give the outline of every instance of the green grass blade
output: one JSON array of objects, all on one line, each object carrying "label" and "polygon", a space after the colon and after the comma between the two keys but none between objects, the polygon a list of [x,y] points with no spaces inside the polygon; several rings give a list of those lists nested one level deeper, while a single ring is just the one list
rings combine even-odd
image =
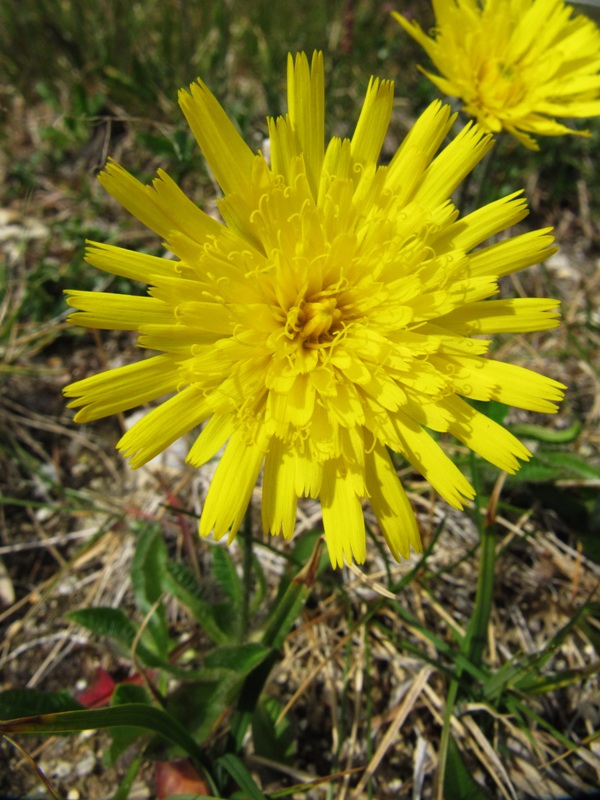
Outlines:
[{"label": "green grass blade", "polygon": [[478,667],[481,666],[484,651],[487,644],[488,628],[493,599],[496,539],[493,526],[482,522],[481,529],[481,559],[476,596],[476,600],[472,616],[470,620],[462,650],[472,664]]},{"label": "green grass blade", "polygon": [[448,743],[447,759],[444,780],[444,797],[449,798],[456,798],[456,800],[489,800],[489,796],[480,785],[476,783],[464,762],[458,746],[454,738],[450,736]]},{"label": "green grass blade", "polygon": [[70,733],[93,729],[103,729],[117,727],[136,727],[155,732],[182,748],[196,763],[203,771],[212,784],[209,767],[203,752],[175,718],[155,707],[139,703],[132,703],[100,709],[90,709],[32,716],[0,721],[0,733],[13,734],[47,734]]},{"label": "green grass blade", "polygon": [[227,754],[218,759],[217,764],[223,767],[226,771],[243,791],[247,794],[249,800],[267,800],[240,759],[236,756],[232,754]]},{"label": "green grass blade", "polygon": [[556,632],[541,650],[518,660],[514,660],[505,664],[500,668],[485,683],[483,689],[483,695],[487,701],[497,700],[508,687],[514,688],[526,694],[532,691],[539,694],[542,690],[536,692],[534,687],[538,686],[539,681],[553,680],[549,677],[541,677],[540,672],[568,635],[580,622],[582,618],[589,612],[585,605],[578,609],[564,626]]},{"label": "green grass blade", "polygon": [[111,800],[128,800],[135,779],[143,762],[143,755],[138,755],[131,762],[117,790]]}]

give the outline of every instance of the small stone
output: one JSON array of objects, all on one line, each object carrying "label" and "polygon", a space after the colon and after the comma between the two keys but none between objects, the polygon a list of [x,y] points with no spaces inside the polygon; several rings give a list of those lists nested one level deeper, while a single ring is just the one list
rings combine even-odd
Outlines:
[{"label": "small stone", "polygon": [[89,774],[93,771],[96,765],[96,760],[95,756],[91,755],[84,756],[76,765],[75,771],[78,777],[84,777]]},{"label": "small stone", "polygon": [[72,772],[72,764],[66,761],[57,761],[48,765],[41,763],[40,766],[44,773],[56,779],[62,779],[68,777]]}]

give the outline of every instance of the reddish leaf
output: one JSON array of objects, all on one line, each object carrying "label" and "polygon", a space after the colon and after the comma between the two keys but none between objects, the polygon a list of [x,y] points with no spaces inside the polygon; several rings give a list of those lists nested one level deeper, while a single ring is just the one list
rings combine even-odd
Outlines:
[{"label": "reddish leaf", "polygon": [[76,695],[77,701],[86,708],[97,708],[105,706],[109,704],[114,690],[118,684],[125,683],[133,683],[139,685],[143,685],[143,679],[141,675],[137,674],[116,683],[106,670],[101,667],[97,670],[94,682],[87,689],[83,690]]},{"label": "reddish leaf", "polygon": [[106,670],[99,668],[96,674],[95,679],[89,687],[76,695],[77,701],[87,708],[97,708],[108,704],[116,685],[115,682]]},{"label": "reddish leaf", "polygon": [[156,780],[157,800],[163,800],[171,795],[188,794],[194,794],[205,795],[209,793],[209,788],[207,784],[199,775],[188,759],[182,760],[157,762],[155,774]]}]

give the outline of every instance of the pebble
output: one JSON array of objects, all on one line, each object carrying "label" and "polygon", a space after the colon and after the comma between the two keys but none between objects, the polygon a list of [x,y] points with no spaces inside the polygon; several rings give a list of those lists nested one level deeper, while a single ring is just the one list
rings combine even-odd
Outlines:
[{"label": "pebble", "polygon": [[90,754],[85,756],[76,764],[75,771],[78,777],[83,777],[91,773],[94,769],[96,765],[96,760],[95,756]]},{"label": "pebble", "polygon": [[72,772],[72,765],[69,761],[57,761],[51,764],[40,763],[40,767],[45,774],[57,779],[62,779],[68,777]]}]

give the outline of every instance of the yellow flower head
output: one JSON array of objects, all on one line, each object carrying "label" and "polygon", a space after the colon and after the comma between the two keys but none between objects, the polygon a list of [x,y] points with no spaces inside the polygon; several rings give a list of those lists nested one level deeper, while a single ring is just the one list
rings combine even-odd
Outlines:
[{"label": "yellow flower head", "polygon": [[476,118],[487,131],[498,132],[504,128],[530,149],[539,149],[531,135],[589,134],[571,129],[556,121],[555,117],[587,117],[600,115],[600,31],[592,21],[581,15],[572,17],[572,8],[561,0],[432,0],[437,21],[432,37],[427,36],[416,22],[409,22],[397,13],[392,14],[400,24],[425,50],[441,74],[436,76],[424,70],[424,74],[446,95],[461,98],[465,112]]},{"label": "yellow flower head", "polygon": [[200,534],[235,537],[262,467],[262,517],[264,530],[290,539],[294,530],[298,497],[319,498],[332,565],[366,559],[362,501],[367,499],[395,558],[421,548],[417,524],[387,449],[401,453],[457,509],[474,496],[473,488],[428,431],[448,432],[501,469],[514,472],[530,454],[518,440],[463,399],[496,400],[534,411],[554,412],[563,386],[529,370],[484,357],[489,344],[480,334],[542,330],[557,325],[557,301],[542,299],[495,299],[498,278],[540,261],[554,250],[548,230],[533,231],[481,247],[481,243],[527,216],[527,209],[518,192],[460,218],[449,196],[492,145],[490,136],[471,123],[438,154],[455,116],[437,101],[425,111],[387,167],[376,165],[392,111],[393,84],[372,78],[353,138],[324,140],[324,76],[322,55],[316,52],[310,66],[304,53],[288,60],[288,115],[268,121],[272,162],[248,148],[213,95],[200,80],[180,95],[181,107],[224,194],[218,201],[223,224],[198,209],[162,170],[151,186],[144,186],[113,162],[99,178],[111,195],[159,235],[178,260],[169,260],[90,242],[86,260],[97,268],[151,285],[147,297],[70,290],[68,303],[79,310],[70,321],[88,327],[137,330],[140,344],[161,354],[73,383],[65,390],[83,423],[172,394],[124,434],[117,447],[138,468],[184,434],[205,422],[187,457],[192,466],[204,464],[225,446],[202,511]]}]

